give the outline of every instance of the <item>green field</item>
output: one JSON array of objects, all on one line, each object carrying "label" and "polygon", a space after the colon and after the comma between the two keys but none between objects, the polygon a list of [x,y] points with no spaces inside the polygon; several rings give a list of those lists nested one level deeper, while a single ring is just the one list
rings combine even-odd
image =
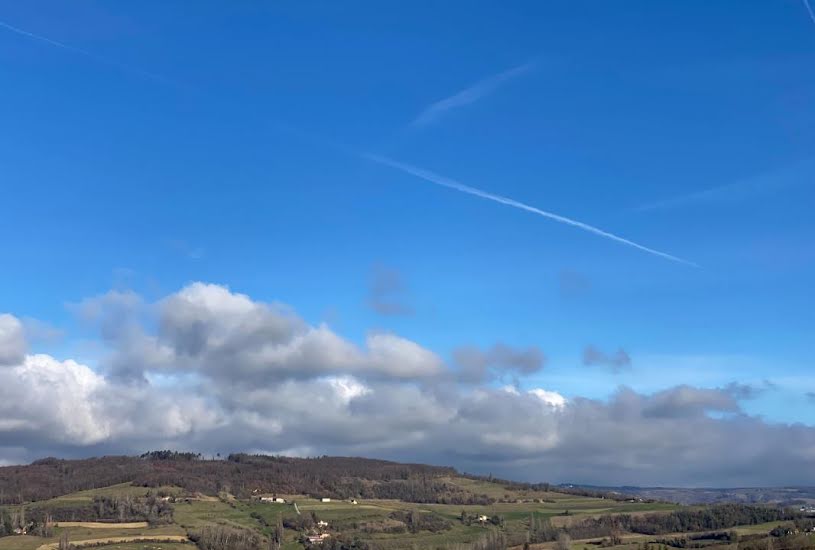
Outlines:
[{"label": "green field", "polygon": [[[56,528],[54,536],[47,539],[27,536],[0,537],[0,550],[36,550],[43,544],[55,542],[63,531],[67,531],[71,542],[117,537],[183,535],[206,526],[220,525],[251,529],[267,537],[279,519],[297,521],[298,514],[291,502],[296,502],[301,515],[328,522],[327,532],[351,536],[374,543],[380,549],[444,548],[453,543],[465,543],[474,541],[496,527],[475,522],[468,524],[460,520],[462,512],[470,516],[484,515],[501,518],[503,532],[522,541],[528,527],[530,516],[549,519],[556,526],[603,514],[657,512],[674,510],[679,506],[662,503],[622,502],[601,498],[582,497],[553,492],[523,490],[517,491],[509,490],[497,483],[463,478],[447,478],[446,481],[476,495],[485,495],[506,501],[487,505],[457,505],[408,503],[395,500],[362,500],[355,504],[343,501],[323,502],[303,496],[292,495],[286,496],[288,504],[276,504],[250,500],[203,498],[180,501],[174,504],[174,524],[153,528],[124,529],[113,526],[100,528],[76,527]],[[29,505],[55,507],[88,502],[98,495],[139,497],[146,495],[147,489],[124,484],[88,491],[84,491]],[[446,521],[446,528],[435,532],[421,530],[412,533],[404,529],[405,524],[392,518],[391,514],[410,511],[421,515],[425,514]],[[123,550],[181,550],[193,548],[190,544],[144,542],[110,544],[103,548]],[[778,524],[777,523],[737,528],[742,535],[765,533]],[[285,550],[300,550],[304,547],[296,541],[299,533],[287,528]],[[647,542],[649,537],[638,535],[627,535],[621,548]],[[575,540],[572,548],[587,550],[598,546]],[[165,492],[178,495],[181,490],[165,487]]]},{"label": "green field", "polygon": [[100,547],[109,550],[192,550],[196,547],[191,543],[123,543],[121,544],[116,544]]},{"label": "green field", "polygon": [[103,529],[71,528],[64,529],[56,528],[53,537],[44,538],[29,536],[10,536],[0,538],[0,550],[35,550],[43,544],[57,542],[62,532],[67,530],[70,542],[103,538],[145,536],[161,538],[162,535],[185,535],[185,531],[177,525],[170,525],[155,528],[141,529],[118,529],[114,527]]}]

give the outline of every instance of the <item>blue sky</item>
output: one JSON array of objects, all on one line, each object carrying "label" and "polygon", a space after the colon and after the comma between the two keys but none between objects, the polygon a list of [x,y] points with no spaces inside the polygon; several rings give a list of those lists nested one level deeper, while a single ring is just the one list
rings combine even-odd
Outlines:
[{"label": "blue sky", "polygon": [[[0,310],[58,328],[62,337],[36,340],[35,349],[104,368],[89,341],[95,338],[70,305],[112,289],[130,289],[153,302],[196,280],[219,284],[263,302],[287,303],[310,324],[326,323],[350,341],[361,344],[370,330],[391,331],[431,349],[448,362],[461,345],[539,347],[547,357],[546,367],[517,382],[523,388],[544,387],[569,397],[608,398],[622,385],[647,394],[683,384],[713,388],[739,381],[761,390],[742,407],[771,421],[812,423],[812,358],[815,261],[815,109],[815,27],[802,2],[594,2],[570,1],[509,3],[330,3],[116,2],[0,2],[0,236]],[[447,189],[364,157],[379,155],[582,222],[700,265],[692,268],[512,207]],[[380,315],[368,306],[377,265],[398,274],[398,299],[408,305],[408,315]],[[622,370],[582,364],[587,345],[611,353],[622,348],[632,359]]]}]

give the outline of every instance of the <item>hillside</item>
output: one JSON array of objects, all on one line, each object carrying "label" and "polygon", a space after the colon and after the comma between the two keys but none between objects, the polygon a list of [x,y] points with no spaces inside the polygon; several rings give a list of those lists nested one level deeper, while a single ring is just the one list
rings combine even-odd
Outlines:
[{"label": "hillside", "polygon": [[438,482],[439,478],[456,474],[455,469],[414,464],[404,464],[372,459],[337,457],[301,458],[262,456],[235,454],[223,460],[205,460],[195,454],[160,451],[146,454],[140,457],[107,457],[78,460],[43,459],[29,465],[0,468],[0,504],[14,504],[47,499],[73,492],[124,483],[145,487],[176,486],[187,491],[215,495],[224,490],[242,499],[258,492],[322,495],[337,498],[360,496],[368,498],[398,498],[420,502],[435,502],[442,498],[461,499],[458,488]]},{"label": "hillside", "polygon": [[345,550],[449,549],[498,550],[515,546],[548,547],[569,538],[574,549],[596,546],[627,548],[633,544],[678,542],[688,547],[706,547],[765,539],[774,528],[777,541],[815,527],[814,521],[791,509],[737,505],[689,507],[629,497],[610,498],[607,493],[588,489],[529,484],[463,475],[451,468],[344,457],[294,458],[235,454],[221,460],[205,460],[194,454],[157,452],[138,457],[106,457],[84,460],[44,459],[27,466],[0,468],[0,550],[49,550],[58,546],[62,537],[77,547],[90,546],[122,550],[192,550],[193,542],[200,550],[246,550],[327,548]]}]

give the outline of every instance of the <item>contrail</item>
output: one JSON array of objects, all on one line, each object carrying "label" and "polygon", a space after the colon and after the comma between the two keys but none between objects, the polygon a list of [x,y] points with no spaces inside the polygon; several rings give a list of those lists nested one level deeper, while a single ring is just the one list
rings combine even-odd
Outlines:
[{"label": "contrail", "polygon": [[535,63],[531,62],[507,70],[484,79],[453,95],[433,103],[427,107],[409,124],[414,127],[424,126],[433,122],[449,110],[462,107],[473,103],[492,92],[505,82],[525,74],[534,68]]},{"label": "contrail", "polygon": [[815,12],[811,6],[808,0],[802,0],[803,3],[813,23],[815,23]]},{"label": "contrail", "polygon": [[434,184],[533,213],[564,224],[570,225],[600,236],[629,246],[659,257],[690,266],[699,267],[697,264],[683,259],[642,245],[585,223],[543,210],[512,199],[480,190],[426,170],[374,154],[364,154],[363,157],[371,161],[396,169]]},{"label": "contrail", "polygon": [[175,86],[183,86],[159,74],[153,73],[113,60],[98,55],[92,52],[54,40],[44,36],[36,34],[14,26],[4,22],[0,21],[0,27],[8,30],[22,36],[32,39],[78,54],[88,57],[100,63],[115,67],[130,72],[158,81]]},{"label": "contrail", "polygon": [[741,200],[772,191],[812,183],[812,174],[815,169],[815,158],[810,158],[779,168],[728,184],[712,187],[684,195],[674,197],[642,205],[630,210],[634,212],[644,212],[679,207],[689,205],[719,202],[720,203]]}]

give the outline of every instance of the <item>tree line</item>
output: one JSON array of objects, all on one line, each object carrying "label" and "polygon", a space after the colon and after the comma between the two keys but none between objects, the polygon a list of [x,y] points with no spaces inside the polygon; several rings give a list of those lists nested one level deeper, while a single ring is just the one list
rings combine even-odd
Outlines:
[{"label": "tree line", "polygon": [[534,516],[530,517],[529,542],[548,542],[557,540],[560,533],[565,533],[575,539],[602,538],[618,539],[620,534],[626,532],[653,535],[707,531],[708,532],[723,531],[739,525],[753,525],[770,522],[791,520],[800,517],[797,513],[778,508],[735,504],[720,504],[698,509],[683,509],[662,513],[652,513],[640,515],[622,514],[609,514],[594,518],[588,518],[559,529],[552,526],[547,518],[538,518]]},{"label": "tree line", "polygon": [[24,533],[43,537],[47,537],[53,535],[53,528],[51,516],[46,514],[43,518],[31,517],[24,506],[16,509],[0,509],[0,537],[15,535]]},{"label": "tree line", "polygon": [[598,519],[599,523],[631,532],[651,535],[697,531],[714,531],[726,529],[740,525],[752,525],[769,522],[794,519],[798,514],[779,508],[733,504],[721,504],[698,509],[682,509],[667,513],[654,513],[636,516],[625,514],[614,516],[604,516]]},{"label": "tree line", "polygon": [[151,525],[169,524],[173,522],[173,508],[171,504],[153,495],[136,498],[128,496],[124,497],[96,496],[91,502],[84,504],[65,504],[58,506],[39,507],[35,506],[29,507],[28,515],[30,519],[40,522],[51,521],[112,522],[147,522]]}]

